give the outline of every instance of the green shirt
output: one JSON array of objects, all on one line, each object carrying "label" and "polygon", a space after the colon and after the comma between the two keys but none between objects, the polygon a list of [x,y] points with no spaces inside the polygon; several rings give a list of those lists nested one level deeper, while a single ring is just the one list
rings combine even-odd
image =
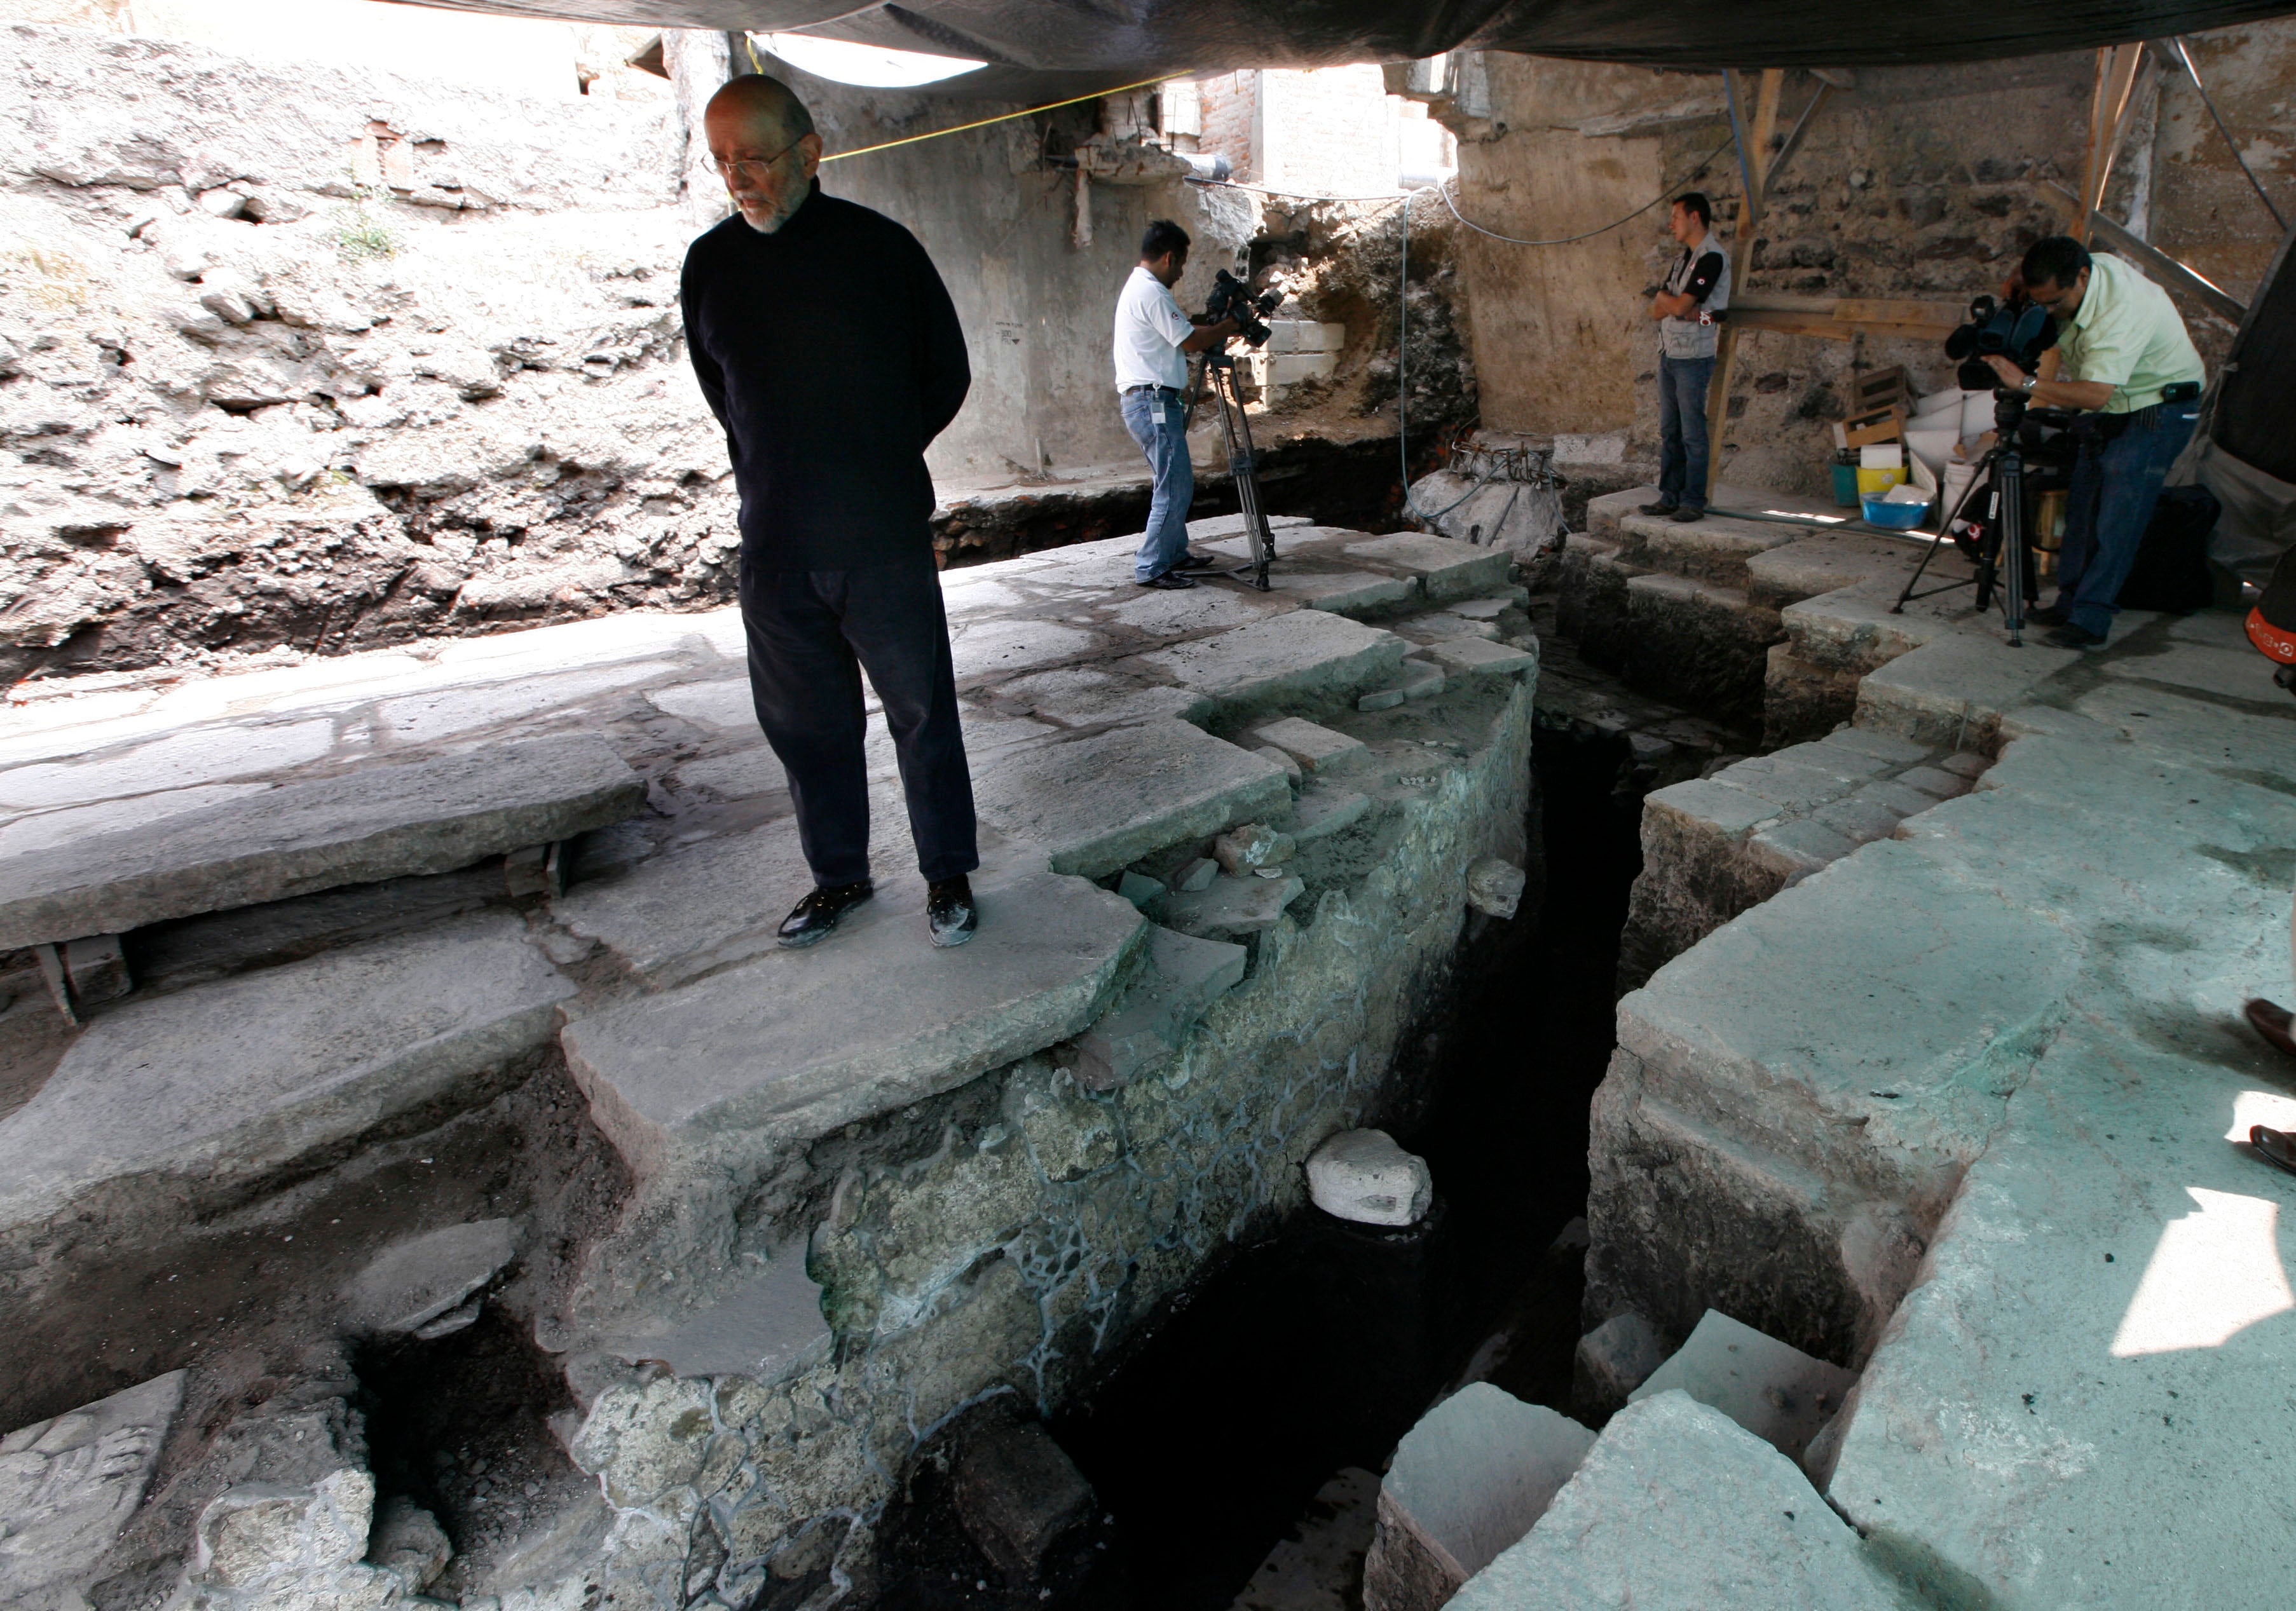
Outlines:
[{"label": "green shirt", "polygon": [[2100,253],[2092,258],[2089,286],[2070,325],[2060,324],[2057,349],[2062,356],[2059,380],[2108,383],[2119,388],[2103,413],[2128,413],[2159,403],[2162,387],[2180,381],[2202,381],[2204,367],[2168,293],[2124,260]]}]

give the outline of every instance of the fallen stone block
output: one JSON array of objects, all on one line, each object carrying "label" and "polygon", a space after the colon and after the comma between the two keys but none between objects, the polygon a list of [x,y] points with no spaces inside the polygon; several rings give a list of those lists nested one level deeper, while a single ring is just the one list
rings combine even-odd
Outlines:
[{"label": "fallen stone block", "polygon": [[1514,556],[1513,550],[1482,548],[1451,539],[1422,533],[1402,533],[1345,544],[1344,552],[1351,558],[1368,561],[1417,578],[1429,601],[1439,602],[1481,593],[1506,584]]},{"label": "fallen stone block", "polygon": [[1406,657],[1400,668],[1401,685],[1407,700],[1417,700],[1431,698],[1441,691],[1447,682],[1443,668],[1423,658]]},{"label": "fallen stone block", "polygon": [[736,1376],[768,1386],[826,1359],[833,1340],[821,1307],[822,1288],[808,1274],[805,1246],[795,1243],[776,1251],[760,1273],[742,1283],[720,1299],[675,1322],[654,1321],[642,1329],[621,1332],[603,1343],[602,1351],[631,1364],[657,1360],[682,1379]]},{"label": "fallen stone block", "polygon": [[1432,1611],[1448,1602],[1463,1584],[1529,1532],[1596,1442],[1595,1433],[1547,1408],[1528,1404],[1487,1382],[1464,1386],[1425,1415],[1400,1442],[1380,1489],[1376,1534],[1365,1563],[1365,1611]]},{"label": "fallen stone block", "polygon": [[401,1241],[379,1255],[344,1288],[345,1321],[361,1333],[386,1337],[423,1334],[434,1322],[459,1309],[492,1282],[516,1255],[516,1239],[512,1221],[499,1218],[447,1227]]},{"label": "fallen stone block", "polygon": [[1466,897],[1471,907],[1488,915],[1501,919],[1511,919],[1515,915],[1527,879],[1522,868],[1497,857],[1483,857],[1471,865],[1466,875]]},{"label": "fallen stone block", "polygon": [[370,1534],[368,1560],[398,1577],[406,1595],[420,1595],[443,1572],[453,1553],[451,1542],[433,1515],[403,1495],[385,1500],[377,1513]]},{"label": "fallen stone block", "polygon": [[1330,836],[1360,821],[1368,812],[1371,802],[1365,794],[1319,782],[1304,790],[1294,806],[1290,831],[1296,843],[1303,846]]},{"label": "fallen stone block", "polygon": [[631,816],[644,805],[644,783],[603,740],[586,734],[531,740],[423,761],[368,766],[342,776],[278,788],[200,811],[174,814],[150,828],[103,834],[0,863],[0,949],[92,935],[119,934],[157,921],[247,905],[354,883],[452,871],[517,848],[560,839]]},{"label": "fallen stone block", "polygon": [[1298,610],[1215,635],[1143,654],[1136,659],[1152,675],[1166,678],[1208,699],[1221,712],[1239,716],[1285,703],[1304,704],[1347,698],[1391,677],[1403,659],[1406,642],[1398,635],[1324,611]]},{"label": "fallen stone block", "polygon": [[1172,895],[1167,904],[1163,920],[1171,928],[1202,938],[1232,938],[1267,930],[1279,920],[1286,907],[1306,890],[1304,881],[1294,875],[1270,880],[1258,877],[1218,879],[1202,892]]},{"label": "fallen stone block", "polygon": [[26,1607],[86,1604],[77,1593],[140,1505],[184,1395],[186,1371],[177,1370],[60,1416],[17,1428],[0,1440],[0,1604]]},{"label": "fallen stone block", "polygon": [[1287,861],[1297,846],[1294,838],[1261,822],[1249,822],[1220,835],[1213,840],[1212,854],[1223,871],[1232,878],[1241,878],[1259,868]]},{"label": "fallen stone block", "polygon": [[1537,655],[1477,638],[1462,637],[1447,639],[1427,646],[1424,653],[1450,676],[1464,677],[1479,675],[1510,675],[1536,669],[1538,663]]},{"label": "fallen stone block", "polygon": [[1369,758],[1371,751],[1362,740],[1294,716],[1255,729],[1252,736],[1292,756],[1304,773],[1319,775],[1355,769]]},{"label": "fallen stone block", "polygon": [[1117,893],[1136,908],[1144,909],[1148,904],[1166,893],[1164,886],[1153,879],[1127,869],[1120,876]]},{"label": "fallen stone block", "polygon": [[1404,607],[1420,593],[1416,577],[1400,577],[1356,570],[1331,572],[1301,572],[1278,568],[1270,574],[1272,590],[1279,595],[1296,599],[1308,608],[1351,616]]},{"label": "fallen stone block", "polygon": [[1677,1388],[1722,1413],[1791,1459],[1800,1461],[1811,1438],[1841,1410],[1856,1376],[1710,1309],[1682,1347],[1628,1396],[1632,1403]]},{"label": "fallen stone block", "polygon": [[1318,1207],[1338,1218],[1358,1223],[1398,1227],[1416,1223],[1426,1213],[1433,1198],[1431,1174],[1423,1159],[1405,1150],[1383,1130],[1357,1130],[1340,1133],[1325,1141],[1310,1155],[1305,1165],[1311,1199]]},{"label": "fallen stone block", "polygon": [[[1043,846],[1054,871],[1103,877],[1165,846],[1214,834],[1234,822],[1278,812],[1290,803],[1290,781],[1271,762],[1179,721],[1159,720],[1059,742],[1021,747],[1000,753],[977,773],[973,784],[979,815],[1010,838]],[[1354,626],[1334,617],[1316,617],[1333,626]]]},{"label": "fallen stone block", "polygon": [[1583,1416],[1596,1419],[1608,1419],[1664,1362],[1669,1352],[1662,1337],[1644,1316],[1630,1309],[1610,1318],[1581,1337],[1574,1352],[1573,1405]]},{"label": "fallen stone block", "polygon": [[1366,714],[1396,707],[1403,704],[1408,696],[1400,685],[1375,691],[1360,696],[1357,701],[1357,710]]},{"label": "fallen stone block", "polygon": [[1894,782],[1939,800],[1956,797],[1969,791],[1970,781],[1966,775],[1938,766],[1916,766],[1900,773],[1893,779]]},{"label": "fallen stone block", "polygon": [[968,1535],[1007,1582],[1017,1586],[1064,1581],[1088,1561],[1090,1534],[1099,1507],[1094,1489],[1042,1426],[1000,1417],[986,1417],[961,1438],[953,1469],[955,1509]]},{"label": "fallen stone block", "polygon": [[[557,1003],[575,992],[506,914],[460,918],[410,934],[344,947],[311,959],[126,1004],[100,1017],[70,1049],[38,1093],[0,1123],[0,1239],[27,1231],[77,1204],[98,1220],[124,1214],[144,1238],[165,1239],[211,1202],[242,1200],[245,1193],[405,1115],[480,1107],[500,1088],[488,1078],[518,1055],[546,1043],[556,1026]],[[135,1207],[136,1182],[167,1181],[166,1223],[148,1223]]]},{"label": "fallen stone block", "polygon": [[1095,1091],[1114,1090],[1163,1062],[1218,998],[1242,982],[1250,959],[1243,946],[1196,937],[1159,927],[1151,929],[1143,969],[1119,1004],[1076,1040],[1078,1081]]},{"label": "fallen stone block", "polygon": [[1982,774],[1991,765],[1990,758],[1976,752],[1961,752],[1946,756],[1936,763],[1939,767],[1964,779],[1974,780]]},{"label": "fallen stone block", "polygon": [[1611,1611],[1628,1607],[1678,1611],[1903,1611],[1911,1603],[1792,1462],[1720,1415],[1679,1393],[1666,1393],[1630,1406],[1613,1419],[1528,1534],[1468,1582],[1450,1603],[1456,1611]]}]

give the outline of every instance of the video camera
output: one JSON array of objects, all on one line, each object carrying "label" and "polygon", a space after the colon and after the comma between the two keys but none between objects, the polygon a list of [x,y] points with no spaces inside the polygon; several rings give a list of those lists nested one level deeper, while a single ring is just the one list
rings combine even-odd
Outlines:
[{"label": "video camera", "polygon": [[1207,302],[1206,313],[1212,323],[1234,316],[1247,344],[1255,348],[1263,345],[1273,333],[1261,316],[1274,312],[1283,300],[1283,292],[1275,290],[1255,294],[1245,282],[1224,269],[1217,272],[1214,286]]},{"label": "video camera", "polygon": [[2056,325],[2047,310],[2016,290],[2005,305],[1984,294],[1972,300],[1968,323],[1955,330],[1945,341],[1946,356],[1959,362],[1958,384],[1965,390],[1997,389],[2000,385],[2000,375],[1982,359],[1991,356],[2005,356],[2028,374],[2037,372],[2042,354],[2056,344]]}]

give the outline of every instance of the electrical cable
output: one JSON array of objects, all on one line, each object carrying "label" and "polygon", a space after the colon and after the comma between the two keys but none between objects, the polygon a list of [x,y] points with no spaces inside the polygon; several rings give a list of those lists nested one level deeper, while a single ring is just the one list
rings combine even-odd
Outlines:
[{"label": "electrical cable", "polygon": [[[1669,186],[1650,201],[1610,224],[1577,234],[1548,240],[1529,240],[1506,236],[1476,224],[1459,212],[1450,195],[1448,180],[1433,188],[1460,223],[1480,234],[1509,244],[1529,247],[1546,247],[1577,243],[1620,228],[1671,197],[1673,187]],[[1733,133],[1692,167],[1690,177],[1731,145],[1735,136]]]},{"label": "electrical cable", "polygon": [[2288,229],[2287,222],[2250,166],[2226,121],[2202,80],[2184,37],[2178,35],[2174,40],[2177,50],[2190,78],[2239,166],[2266,208],[2284,233]]}]

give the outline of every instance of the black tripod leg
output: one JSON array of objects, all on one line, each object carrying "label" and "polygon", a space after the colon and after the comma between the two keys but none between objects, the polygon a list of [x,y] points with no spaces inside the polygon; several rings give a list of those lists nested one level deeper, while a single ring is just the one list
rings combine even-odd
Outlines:
[{"label": "black tripod leg", "polygon": [[2021,455],[2012,453],[2004,456],[2000,470],[2000,539],[1997,551],[2006,572],[2003,585],[2003,612],[2010,646],[2021,648],[2024,625],[2025,536]]}]

